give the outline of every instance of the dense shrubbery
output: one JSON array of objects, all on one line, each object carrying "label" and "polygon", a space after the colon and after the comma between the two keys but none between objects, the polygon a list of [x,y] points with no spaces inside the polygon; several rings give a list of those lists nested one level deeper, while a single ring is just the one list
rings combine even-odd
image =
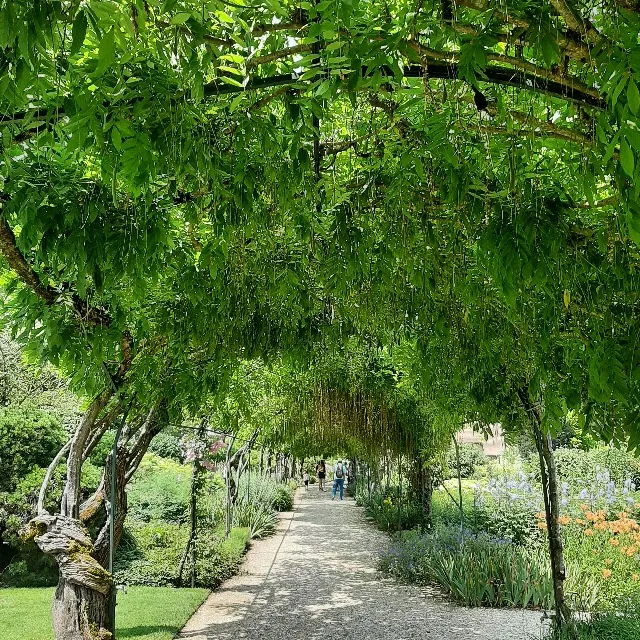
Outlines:
[{"label": "dense shrubbery", "polygon": [[46,467],[64,443],[66,438],[66,434],[59,421],[50,414],[35,408],[27,406],[16,408],[0,408],[0,467],[3,471],[0,475],[0,491],[13,491],[20,480],[35,467]]},{"label": "dense shrubbery", "polygon": [[[141,466],[141,470],[129,489],[129,515],[127,528],[118,552],[116,574],[118,581],[127,584],[158,586],[176,584],[181,559],[188,540],[189,528],[186,523],[189,502],[192,467],[148,453]],[[229,539],[225,540],[222,528],[225,515],[225,491],[220,475],[206,473],[198,501],[198,537],[196,543],[196,585],[212,588],[235,572],[250,539],[266,537],[274,532],[277,522],[277,511],[292,508],[293,494],[291,487],[278,483],[275,479],[253,475],[241,477],[237,500],[232,512],[232,529]],[[189,569],[187,565],[182,579],[186,580]]]},{"label": "dense shrubbery", "polygon": [[420,504],[410,492],[401,493],[396,485],[382,488],[369,492],[366,484],[359,482],[355,490],[357,504],[364,507],[367,517],[374,521],[377,527],[385,531],[394,531],[408,529],[420,526],[424,523],[424,517],[423,510]]},{"label": "dense shrubbery", "polygon": [[[0,571],[0,584],[5,586],[24,587],[50,586],[57,583],[58,575],[57,564],[51,556],[46,556],[39,551],[33,541],[26,543],[21,539],[20,528],[34,516],[39,491],[46,469],[36,466],[17,482],[12,492],[0,493],[0,530],[4,544],[0,546]],[[56,509],[61,497],[66,469],[65,465],[60,465],[53,475],[44,505],[52,512]],[[83,465],[81,486],[83,496],[88,496],[100,480],[101,470],[88,462]]]},{"label": "dense shrubbery", "polygon": [[180,438],[178,435],[168,432],[161,432],[160,434],[156,435],[152,441],[148,451],[160,457],[173,460],[177,462],[183,462],[184,456],[180,443]]},{"label": "dense shrubbery", "polygon": [[[115,570],[117,583],[133,585],[160,586],[174,585],[177,581],[179,565],[187,541],[188,529],[172,523],[154,522],[150,523],[133,523],[127,526],[118,552]],[[197,586],[212,588],[233,574],[241,561],[249,539],[247,529],[232,529],[229,539],[225,540],[222,532],[209,530],[200,533],[197,541],[195,573]]]},{"label": "dense shrubbery", "polygon": [[178,523],[184,522],[187,516],[187,509],[190,489],[191,467],[181,465],[171,460],[162,458],[153,454],[147,454],[142,461],[139,471],[134,478],[129,490],[128,499],[129,514],[133,519],[147,522],[157,520]]},{"label": "dense shrubbery", "polygon": [[[465,481],[463,495],[463,519],[464,535],[460,535],[460,514],[453,485],[449,496],[443,489],[435,490],[432,505],[432,534],[405,533],[395,539],[391,550],[383,557],[382,566],[402,579],[437,583],[456,598],[468,603],[513,606],[537,606],[547,597],[527,595],[524,567],[537,576],[535,582],[541,585],[539,577],[548,575],[548,554],[541,492],[534,473],[528,474],[514,463],[504,466],[512,475],[498,475],[499,467],[491,464],[475,473],[476,483]],[[602,448],[584,452],[568,449],[558,450],[558,466],[561,473],[561,519],[567,568],[566,594],[571,603],[577,610],[600,611],[621,611],[640,599],[640,497],[630,473],[636,461],[623,451]],[[370,514],[373,502],[378,510],[377,523],[383,525],[382,508],[378,501],[363,501]],[[505,575],[505,567],[514,568],[514,573]],[[485,476],[487,470],[493,474],[488,480]],[[606,465],[611,462],[612,472]]]},{"label": "dense shrubbery", "polygon": [[[463,478],[470,478],[478,468],[487,464],[487,458],[482,450],[471,444],[462,443],[458,445],[458,449],[460,468],[460,476]],[[457,477],[458,473],[457,464],[458,466],[458,458],[456,455],[455,447],[451,447],[448,452],[446,458],[446,469],[445,478],[450,478]]]}]

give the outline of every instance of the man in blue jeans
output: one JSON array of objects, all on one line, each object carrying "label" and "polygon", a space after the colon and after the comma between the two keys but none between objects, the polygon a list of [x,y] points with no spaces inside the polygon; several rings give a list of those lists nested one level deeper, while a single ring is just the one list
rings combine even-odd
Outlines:
[{"label": "man in blue jeans", "polygon": [[332,500],[335,499],[338,487],[340,491],[340,500],[343,500],[344,484],[345,477],[346,473],[346,469],[341,460],[338,460],[337,464],[335,465],[333,470],[334,478],[334,482],[332,496]]}]

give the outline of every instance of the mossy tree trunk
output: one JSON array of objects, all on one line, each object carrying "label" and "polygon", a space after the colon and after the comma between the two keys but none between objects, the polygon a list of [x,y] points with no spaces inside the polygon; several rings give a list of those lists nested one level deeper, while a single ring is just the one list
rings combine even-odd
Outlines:
[{"label": "mossy tree trunk", "polygon": [[[117,444],[115,505],[111,505],[107,489],[111,483],[111,455],[107,459],[100,484],[92,496],[80,505],[80,476],[83,463],[117,417],[123,415],[123,408],[118,404],[99,417],[109,401],[111,394],[103,393],[93,401],[72,438],[67,459],[68,474],[59,514],[51,515],[41,507],[41,512],[27,526],[26,535],[33,538],[43,552],[53,556],[58,564],[60,575],[52,609],[55,640],[105,640],[111,637],[113,625],[111,603],[115,584],[108,570],[110,553],[109,520],[111,509],[115,506],[114,549],[122,536],[127,507],[125,487],[137,468],[152,439],[167,422],[166,412],[158,419],[157,405],[145,415],[135,418],[125,425]],[[93,541],[85,525],[90,521],[98,532]],[[43,498],[40,502],[44,504],[46,485],[41,490]]]},{"label": "mossy tree trunk", "polygon": [[93,556],[95,550],[86,528],[79,520],[65,516],[41,515],[32,520],[29,525],[36,542],[42,551],[55,557],[61,572],[52,607],[53,625],[56,640],[92,640],[109,638],[111,625],[110,612],[110,596],[113,583],[111,576]]}]

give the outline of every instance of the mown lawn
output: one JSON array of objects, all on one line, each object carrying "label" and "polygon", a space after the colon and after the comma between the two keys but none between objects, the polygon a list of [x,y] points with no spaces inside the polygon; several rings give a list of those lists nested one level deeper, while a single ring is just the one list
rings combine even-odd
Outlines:
[{"label": "mown lawn", "polygon": [[[164,640],[171,640],[209,593],[207,589],[176,589],[164,587],[130,587],[126,594],[118,593],[117,620],[117,639]],[[54,588],[25,588],[23,589],[0,589],[0,638],[9,640],[51,640],[53,636],[50,611]]]}]

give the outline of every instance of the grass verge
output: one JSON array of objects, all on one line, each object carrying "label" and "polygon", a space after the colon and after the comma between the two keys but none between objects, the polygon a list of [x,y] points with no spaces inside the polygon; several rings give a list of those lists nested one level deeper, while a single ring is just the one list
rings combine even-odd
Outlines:
[{"label": "grass verge", "polygon": [[[117,611],[117,636],[119,640],[131,639],[148,640],[171,640],[209,593],[207,589],[177,589],[166,587],[139,587],[129,587],[126,594],[119,593]],[[11,589],[0,589],[0,637],[15,640],[51,640],[53,636],[50,611],[54,588]]]}]

